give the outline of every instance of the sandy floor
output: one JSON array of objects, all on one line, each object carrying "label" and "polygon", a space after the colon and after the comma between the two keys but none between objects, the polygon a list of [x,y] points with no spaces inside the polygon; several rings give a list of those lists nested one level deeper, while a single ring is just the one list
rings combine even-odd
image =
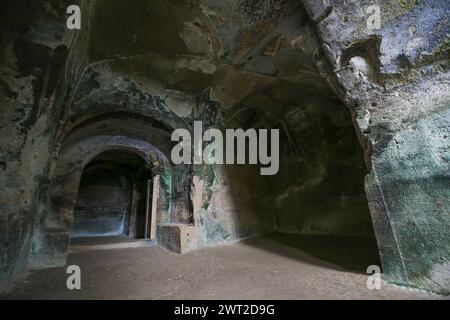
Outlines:
[{"label": "sandy floor", "polygon": [[367,276],[362,272],[367,264],[377,263],[377,258],[367,250],[364,242],[347,239],[332,241],[316,238],[303,238],[278,234],[254,239],[221,247],[210,248],[183,255],[172,254],[156,246],[133,248],[84,251],[70,254],[67,265],[75,264],[81,267],[81,290],[69,291],[66,286],[67,273],[65,268],[56,268],[33,272],[17,282],[10,293],[0,298],[43,299],[435,299],[440,297],[419,291],[382,284],[381,290],[368,290],[366,286]]}]

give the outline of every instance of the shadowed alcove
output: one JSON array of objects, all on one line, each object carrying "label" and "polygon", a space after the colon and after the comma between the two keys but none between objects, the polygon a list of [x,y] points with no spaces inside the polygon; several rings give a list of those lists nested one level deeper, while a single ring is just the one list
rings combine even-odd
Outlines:
[{"label": "shadowed alcove", "polygon": [[140,156],[127,152],[114,150],[102,153],[92,160],[84,169],[79,188],[77,200],[74,211],[74,220],[72,237],[76,238],[83,237],[116,236],[125,235],[131,238],[146,238],[146,222],[150,212],[148,203],[151,203],[151,193],[146,189],[151,186],[147,183],[151,178],[151,171],[145,167],[145,163]]}]

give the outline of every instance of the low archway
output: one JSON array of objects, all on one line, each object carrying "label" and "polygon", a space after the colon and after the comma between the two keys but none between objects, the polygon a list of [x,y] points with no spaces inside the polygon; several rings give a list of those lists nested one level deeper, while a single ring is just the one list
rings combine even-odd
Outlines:
[{"label": "low archway", "polygon": [[94,158],[84,169],[80,182],[77,199],[74,210],[74,220],[72,230],[72,238],[116,236],[126,236],[130,238],[148,238],[151,213],[151,191],[152,171],[146,167],[145,161],[139,156],[133,153],[115,150],[111,150],[103,153]]},{"label": "low archway", "polygon": [[[155,224],[168,221],[171,213],[170,201],[171,185],[171,163],[167,155],[171,147],[170,135],[167,131],[153,127],[144,119],[126,119],[112,115],[108,117],[103,117],[97,121],[86,121],[67,134],[61,146],[48,194],[47,210],[41,214],[40,220],[34,231],[34,238],[30,264],[35,267],[51,267],[64,265],[68,254],[74,219],[74,212],[83,173],[91,170],[90,165],[105,156],[115,158],[115,154],[133,154],[134,159],[139,159],[141,171],[151,171],[151,175],[161,175],[161,186],[154,216]],[[128,235],[135,237],[145,234],[141,229],[127,231]],[[143,189],[147,187],[148,179],[138,188]],[[146,173],[145,177],[151,179],[150,173]]]}]

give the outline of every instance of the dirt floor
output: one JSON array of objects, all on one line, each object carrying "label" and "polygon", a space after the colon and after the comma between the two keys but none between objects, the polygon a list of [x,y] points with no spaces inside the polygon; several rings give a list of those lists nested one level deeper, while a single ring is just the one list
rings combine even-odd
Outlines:
[{"label": "dirt floor", "polygon": [[[366,286],[367,275],[363,272],[368,265],[378,263],[378,257],[368,248],[369,242],[358,239],[328,239],[277,234],[266,236],[224,246],[204,249],[184,255],[174,255],[155,245],[128,248],[80,250],[70,254],[67,265],[78,265],[81,269],[81,290],[68,290],[66,286],[67,277],[66,268],[57,268],[38,271],[34,271],[15,283],[11,292],[0,297],[4,299],[258,299],[437,299],[442,297],[411,289],[405,289],[383,283],[380,290],[368,290]],[[82,240],[78,245],[86,245]],[[123,239],[115,242],[124,243]]]}]

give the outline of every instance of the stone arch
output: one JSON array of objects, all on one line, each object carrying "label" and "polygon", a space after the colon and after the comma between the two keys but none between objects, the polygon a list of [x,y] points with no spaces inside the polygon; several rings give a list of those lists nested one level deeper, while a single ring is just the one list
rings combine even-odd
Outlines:
[{"label": "stone arch", "polygon": [[110,117],[102,117],[94,121],[85,121],[74,128],[63,139],[52,175],[48,198],[46,203],[47,211],[42,213],[35,229],[30,265],[36,267],[47,267],[64,265],[68,252],[72,229],[74,207],[77,199],[78,189],[84,168],[97,156],[107,151],[123,151],[133,153],[141,157],[154,174],[161,174],[165,179],[161,182],[160,195],[157,211],[157,222],[165,222],[170,220],[171,208],[171,170],[172,166],[169,156],[171,145],[169,132],[149,125],[148,119],[136,117],[132,119],[120,118],[111,113]]}]

